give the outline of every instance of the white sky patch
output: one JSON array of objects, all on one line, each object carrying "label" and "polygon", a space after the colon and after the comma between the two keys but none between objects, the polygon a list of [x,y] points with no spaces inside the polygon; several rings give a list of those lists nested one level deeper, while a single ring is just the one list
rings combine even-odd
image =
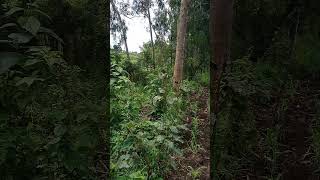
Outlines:
[{"label": "white sky patch", "polygon": [[[128,30],[127,34],[128,48],[130,52],[140,52],[140,47],[142,47],[143,43],[150,41],[151,41],[150,33],[149,28],[149,24],[147,19],[142,17],[137,17],[139,18],[127,19],[126,20]],[[153,39],[155,39],[155,35],[153,31]]]},{"label": "white sky patch", "polygon": [[[127,35],[127,40],[129,52],[141,52],[140,47],[142,47],[144,43],[151,41],[151,39],[149,29],[149,23],[147,18],[139,17],[135,17],[131,19],[121,16],[122,19],[124,19],[128,28]],[[117,36],[115,39],[111,34],[110,37],[111,41],[110,42],[111,48],[112,46],[119,43],[120,34],[118,33],[117,32]],[[151,19],[153,19],[154,15],[153,13],[154,9],[151,9],[150,14],[151,12]],[[126,50],[123,42],[121,45],[122,50]],[[156,38],[154,31],[153,34],[153,40],[157,39]],[[168,7],[167,3],[165,7]]]},{"label": "white sky patch", "polygon": [[[125,18],[126,24],[128,28],[127,34],[127,38],[128,48],[130,52],[140,52],[140,47],[142,47],[144,43],[150,41],[150,35],[148,23],[147,19],[142,17],[136,17],[131,19]],[[111,44],[111,48],[114,44],[118,44],[119,42],[119,38],[120,34],[118,32],[117,35],[116,40],[111,34],[110,38],[112,39]],[[121,46],[124,51],[125,49],[125,47],[123,43]],[[153,32],[153,37],[155,40],[155,36]],[[122,18],[124,18],[123,15]]]}]

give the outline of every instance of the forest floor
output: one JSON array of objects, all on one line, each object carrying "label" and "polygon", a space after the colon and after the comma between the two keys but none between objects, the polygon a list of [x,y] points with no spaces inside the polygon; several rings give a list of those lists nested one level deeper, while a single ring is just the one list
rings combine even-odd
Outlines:
[{"label": "forest floor", "polygon": [[[256,126],[258,133],[258,138],[262,141],[267,141],[267,134],[272,131],[273,135],[269,137],[274,138],[272,143],[268,144],[270,151],[259,151],[259,146],[255,154],[256,156],[254,166],[243,171],[244,175],[235,179],[248,179],[253,180],[266,179],[297,180],[318,180],[320,177],[314,173],[317,167],[314,163],[315,151],[312,144],[313,130],[317,116],[316,102],[320,96],[320,82],[315,82],[301,80],[292,95],[285,92],[273,95],[272,103],[264,104],[258,102],[252,98],[253,109],[256,119]],[[169,180],[181,179],[189,180],[193,179],[208,180],[209,178],[210,163],[209,136],[210,132],[208,114],[208,108],[207,101],[209,97],[209,89],[205,88],[201,91],[195,92],[190,97],[191,102],[197,102],[198,107],[196,113],[192,113],[191,108],[188,112],[185,122],[188,126],[190,130],[185,136],[185,143],[182,148],[184,152],[183,156],[173,157],[177,165],[176,170],[173,171],[165,178]],[[199,121],[197,140],[199,147],[196,151],[190,147],[192,140],[192,119],[196,117]]]},{"label": "forest floor", "polygon": [[[314,180],[319,179],[319,176],[315,176],[313,172],[315,167],[312,161],[312,156],[313,152],[312,147],[312,126],[314,123],[316,112],[316,101],[319,94],[320,84],[318,83],[306,81],[301,81],[296,89],[295,93],[289,98],[287,98],[287,103],[278,103],[281,102],[278,97],[272,105],[264,106],[259,106],[255,107],[256,121],[259,133],[266,133],[266,129],[277,129],[278,132],[276,149],[274,149],[276,158],[271,160],[274,162],[274,172],[273,176],[285,180]],[[258,162],[256,168],[259,169],[254,171],[265,171],[265,161]],[[278,112],[281,108],[285,109],[282,114]],[[259,179],[259,176],[250,178],[251,179]]]},{"label": "forest floor", "polygon": [[285,145],[282,151],[292,152],[290,153],[282,154],[281,161],[284,172],[283,173],[283,180],[297,180],[304,179],[308,180],[319,179],[313,173],[313,166],[311,157],[312,127],[313,121],[315,118],[316,110],[315,105],[317,97],[319,94],[319,84],[312,83],[308,82],[302,82],[298,88],[296,94],[291,101],[285,114],[285,121],[282,128],[283,133],[283,137],[279,142]]},{"label": "forest floor", "polygon": [[[208,108],[209,88],[203,88],[202,91],[197,92],[193,92],[190,98],[191,103],[197,103],[197,112],[193,113],[191,108],[188,109],[187,115],[184,121],[189,129],[188,133],[184,137],[185,143],[181,146],[184,152],[182,156],[173,157],[173,158],[177,165],[176,169],[167,175],[166,179],[171,180],[175,180],[179,179],[190,180],[194,179],[209,180],[209,176],[210,168],[209,169],[210,161],[210,149],[209,151],[210,143],[209,141],[210,131],[208,115]],[[193,119],[198,119],[198,126],[196,129],[191,127],[195,126],[194,125]],[[195,132],[196,136],[196,141],[192,137],[192,128]],[[191,146],[192,142],[196,144],[196,148]]]}]

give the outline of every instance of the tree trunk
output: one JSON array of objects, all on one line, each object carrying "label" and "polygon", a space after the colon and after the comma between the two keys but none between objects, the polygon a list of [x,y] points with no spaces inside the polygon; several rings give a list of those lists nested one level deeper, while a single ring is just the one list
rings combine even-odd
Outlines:
[{"label": "tree trunk", "polygon": [[119,20],[121,24],[122,32],[122,37],[124,41],[125,48],[127,56],[127,60],[130,61],[130,56],[128,48],[127,39],[127,32],[125,28],[125,23],[122,19],[120,14],[114,2],[114,0],[111,0],[111,3],[114,10],[117,15]]},{"label": "tree trunk", "polygon": [[150,3],[149,1],[149,6],[147,8],[147,12],[149,24],[150,32],[151,41],[152,49],[153,53],[152,51],[152,60],[154,64],[154,70],[156,66],[155,57],[155,52],[153,38],[152,29],[152,25],[150,11]]},{"label": "tree trunk", "polygon": [[216,179],[216,169],[218,162],[217,156],[215,154],[215,150],[214,146],[216,131],[218,113],[219,113],[220,82],[225,68],[226,63],[229,62],[230,56],[230,49],[232,29],[233,4],[233,0],[210,0],[210,39],[211,53],[210,68],[211,69],[210,76],[210,125],[211,129],[210,146],[211,151],[210,158],[211,159],[210,172],[211,179]]},{"label": "tree trunk", "polygon": [[179,92],[180,85],[183,77],[183,68],[185,52],[186,42],[187,29],[188,11],[190,0],[181,0],[180,14],[179,17],[177,29],[177,37],[176,54],[174,70],[173,81],[173,85],[175,92]]}]

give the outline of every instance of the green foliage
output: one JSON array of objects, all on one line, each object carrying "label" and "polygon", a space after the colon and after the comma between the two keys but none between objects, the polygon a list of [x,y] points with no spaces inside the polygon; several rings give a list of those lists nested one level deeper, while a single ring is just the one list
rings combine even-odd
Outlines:
[{"label": "green foliage", "polygon": [[197,152],[200,147],[198,143],[197,144],[198,140],[199,132],[198,125],[199,127],[198,121],[200,121],[196,118],[193,118],[192,120],[191,137],[192,135],[191,140],[191,145],[190,145],[193,152]]},{"label": "green foliage", "polygon": [[[15,45],[17,46],[25,44],[29,42],[34,38],[37,37],[39,38],[39,34],[43,33],[54,38],[59,43],[63,43],[62,39],[61,39],[51,30],[42,26],[40,20],[44,21],[51,21],[51,18],[45,13],[41,11],[36,3],[29,3],[26,8],[18,7],[13,7],[6,12],[1,18],[4,22],[8,21],[7,23],[1,25],[1,30],[8,33],[6,33],[8,38],[1,40]],[[5,30],[9,28],[16,28],[15,32]],[[10,22],[9,19],[15,19],[15,22]],[[14,15],[19,14],[18,17]]]},{"label": "green foliage", "polygon": [[319,76],[320,64],[319,60],[320,56],[319,50],[320,48],[319,37],[317,37],[311,34],[308,34],[298,38],[296,48],[296,53],[295,51],[296,57],[296,65],[298,68],[301,74],[309,74]]},{"label": "green foliage", "polygon": [[196,74],[195,80],[201,84],[202,86],[209,87],[210,78],[209,73],[209,71],[206,71]]},{"label": "green foliage", "polygon": [[44,33],[52,37],[59,42],[63,42],[56,34],[49,29],[42,27],[43,22],[50,19],[46,14],[39,10],[36,2],[27,4],[23,9],[17,6],[22,4],[6,4],[4,8],[10,8],[2,17],[5,23],[0,30],[2,35],[8,39],[4,42],[13,46],[12,52],[1,52],[0,60],[1,64],[0,79],[0,161],[0,177],[6,179],[97,179],[97,174],[95,169],[98,147],[102,141],[100,131],[101,122],[105,119],[105,97],[95,90],[104,82],[100,81],[83,72],[79,67],[70,65],[62,58],[62,53],[46,46],[38,46],[47,44],[40,43]]},{"label": "green foliage", "polygon": [[129,75],[123,65],[113,62],[111,72],[111,123],[112,137],[111,144],[112,148],[111,161],[111,169],[112,177],[116,179],[124,179],[128,178],[145,179],[150,178],[155,179],[164,177],[168,171],[172,169],[175,165],[173,160],[169,160],[172,155],[182,153],[179,146],[182,142],[182,136],[186,129],[182,121],[184,114],[184,100],[175,96],[168,84],[169,76],[162,70],[147,71],[149,75],[145,78],[148,83],[144,85],[139,82],[135,82],[129,79]]},{"label": "green foliage", "polygon": [[[0,100],[2,106],[8,113],[1,114],[6,118],[1,118],[1,137],[3,146],[1,149],[1,156],[4,157],[1,166],[1,176],[9,178],[14,177],[45,178],[64,179],[83,178],[90,179],[94,178],[94,172],[90,170],[94,163],[95,149],[97,148],[99,135],[98,130],[101,115],[104,111],[101,107],[102,101],[94,98],[88,98],[88,96],[94,97],[94,94],[90,94],[93,84],[88,84],[85,82],[80,83],[80,69],[76,67],[72,67],[65,64],[58,53],[45,48],[34,48],[23,65],[21,65],[20,70],[10,71],[6,74],[1,74],[1,85]],[[13,150],[12,147],[18,147]]]}]

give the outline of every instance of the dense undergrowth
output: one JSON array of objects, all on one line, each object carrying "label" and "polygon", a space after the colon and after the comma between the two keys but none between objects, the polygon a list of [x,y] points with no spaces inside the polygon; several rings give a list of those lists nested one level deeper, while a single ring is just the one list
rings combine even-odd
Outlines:
[{"label": "dense undergrowth", "polygon": [[[2,48],[0,54],[1,67],[0,72],[0,179],[96,179],[101,175],[97,166],[100,152],[105,150],[101,148],[102,143],[105,147],[106,138],[101,128],[106,123],[106,88],[105,81],[100,70],[92,73],[68,62],[63,58],[62,46],[63,40],[52,30],[44,27],[51,18],[41,10],[37,2],[31,2],[24,6],[18,1],[2,3],[0,36]],[[49,42],[59,45],[51,48]]]},{"label": "dense undergrowth", "polygon": [[[292,60],[283,58],[288,56],[285,51],[281,52],[276,51],[276,48],[281,49],[286,49],[286,43],[279,40],[274,43],[272,48],[257,62],[250,61],[248,56],[233,61],[231,66],[226,72],[223,80],[222,91],[221,109],[216,136],[217,143],[216,148],[217,152],[215,158],[214,162],[218,168],[217,177],[221,179],[232,179],[237,177],[241,179],[251,178],[282,179],[287,170],[283,158],[288,153],[292,153],[292,150],[286,150],[287,146],[284,141],[286,133],[284,129],[290,117],[289,113],[300,113],[290,111],[289,107],[292,107],[296,96],[300,96],[301,101],[304,101],[301,94],[312,92],[316,92],[315,87],[310,87],[306,86],[301,88],[302,84],[310,83],[317,84],[318,78],[319,66],[314,62],[318,55],[314,50],[315,47],[307,50],[305,48],[309,42],[303,40],[305,36],[299,38]],[[317,159],[319,151],[319,128],[318,115],[310,114],[309,116],[314,117],[312,122],[313,132],[307,142],[311,142],[311,146],[305,157],[311,156],[313,160],[306,162],[312,164],[313,174],[318,174],[317,170],[319,166]],[[314,109],[312,103],[298,101],[298,103],[309,103],[309,109]],[[276,62],[272,57],[279,59]],[[316,93],[311,95],[318,97]],[[310,110],[305,113],[311,113]]]},{"label": "dense undergrowth", "polygon": [[[135,80],[125,69],[124,65],[113,61],[111,71],[111,126],[112,136],[111,145],[112,149],[111,162],[112,177],[115,179],[145,179],[149,178],[154,179],[163,179],[168,172],[174,169],[175,163],[171,157],[175,155],[180,155],[183,153],[180,146],[183,142],[183,136],[188,129],[184,123],[183,118],[185,118],[186,108],[191,105],[188,98],[190,92],[200,88],[198,84],[193,81],[185,81],[181,89],[181,95],[177,96],[173,91],[171,85],[171,73],[163,69],[145,69],[147,76],[142,80]],[[134,72],[139,74],[139,71]]]},{"label": "dense undergrowth", "polygon": [[94,82],[95,78],[89,79],[85,74],[81,73],[81,68],[65,64],[56,52],[41,48],[36,48],[32,55],[26,57],[26,61],[11,70],[1,74],[1,91],[0,95],[1,103],[1,146],[0,150],[1,154],[1,173],[2,177],[31,178],[67,179],[82,178],[90,179],[94,177],[94,172],[96,149],[99,142],[99,125],[105,113],[105,98],[103,91],[98,92],[99,82]]}]

